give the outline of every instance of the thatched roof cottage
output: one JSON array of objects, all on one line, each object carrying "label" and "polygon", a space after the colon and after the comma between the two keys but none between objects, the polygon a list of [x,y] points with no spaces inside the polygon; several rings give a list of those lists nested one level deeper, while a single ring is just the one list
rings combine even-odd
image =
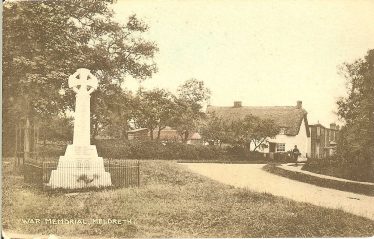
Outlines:
[{"label": "thatched roof cottage", "polygon": [[280,126],[280,133],[273,139],[269,139],[269,147],[264,149],[263,152],[285,152],[293,149],[296,144],[303,156],[306,156],[308,151],[310,134],[309,131],[307,116],[307,111],[302,108],[302,101],[297,101],[296,106],[242,106],[241,101],[236,101],[233,106],[226,107],[218,106],[207,106],[207,114],[211,114],[213,113],[217,116],[229,122],[239,119],[242,119],[246,116],[251,114],[263,119],[271,119]]}]

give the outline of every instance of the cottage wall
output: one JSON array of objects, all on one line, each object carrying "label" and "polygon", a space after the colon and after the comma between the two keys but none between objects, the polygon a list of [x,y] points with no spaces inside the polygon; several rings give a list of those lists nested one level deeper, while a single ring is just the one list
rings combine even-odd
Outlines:
[{"label": "cottage wall", "polygon": [[[273,139],[269,139],[269,142],[276,143],[284,143],[285,145],[285,152],[292,150],[296,144],[300,152],[303,156],[307,156],[309,146],[308,145],[308,140],[305,123],[304,119],[303,118],[298,135],[294,136],[284,135],[278,135]],[[261,152],[268,153],[269,151],[269,147],[266,148],[262,150],[258,150]],[[252,150],[253,149],[254,145],[251,145]]]},{"label": "cottage wall", "polygon": [[308,143],[307,148],[307,156],[310,157],[311,157],[312,152],[312,148],[311,137],[308,137],[307,143],[308,141],[307,145]]}]

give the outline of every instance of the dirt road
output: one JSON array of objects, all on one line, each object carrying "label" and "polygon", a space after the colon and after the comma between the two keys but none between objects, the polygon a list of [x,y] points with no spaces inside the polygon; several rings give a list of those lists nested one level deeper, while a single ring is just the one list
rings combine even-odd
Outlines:
[{"label": "dirt road", "polygon": [[262,170],[263,164],[219,164],[189,163],[184,165],[193,171],[223,183],[243,188],[247,188],[253,191],[261,192],[265,192],[297,201],[310,203],[314,205],[343,210],[347,212],[374,220],[374,197],[368,196],[321,187],[293,180],[272,174]]}]

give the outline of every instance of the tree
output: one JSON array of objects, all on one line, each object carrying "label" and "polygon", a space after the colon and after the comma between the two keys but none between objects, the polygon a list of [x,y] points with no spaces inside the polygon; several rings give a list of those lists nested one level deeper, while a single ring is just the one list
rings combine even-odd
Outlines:
[{"label": "tree", "polygon": [[163,129],[171,123],[171,120],[175,111],[175,104],[173,101],[173,95],[169,92],[163,89],[155,89],[148,91],[140,91],[137,100],[137,107],[135,115],[135,121],[138,126],[148,128],[150,131],[150,137],[153,141],[154,137],[153,132],[157,128],[157,139],[160,139],[160,134],[162,129]]},{"label": "tree", "polygon": [[279,134],[280,129],[278,125],[272,120],[268,119],[264,119],[262,120],[260,119],[255,126],[255,129],[252,135],[252,142],[254,146],[253,152],[254,150],[255,152],[258,148],[262,148],[266,146],[268,142],[269,137],[270,138],[274,138],[277,134]]},{"label": "tree", "polygon": [[65,115],[59,115],[41,123],[39,128],[40,130],[39,135],[40,133],[41,140],[43,140],[45,145],[47,140],[52,141],[61,141],[65,142],[74,140],[73,139],[73,121],[72,117],[69,117]]},{"label": "tree", "polygon": [[254,145],[253,151],[256,151],[257,149],[265,146],[269,138],[275,137],[279,132],[279,127],[273,120],[267,119],[261,119],[258,117],[251,115],[247,115],[244,119],[240,120],[234,121],[231,126],[233,133],[232,143],[241,146],[245,149],[251,151],[251,145]]},{"label": "tree", "polygon": [[[67,110],[73,110],[75,95],[68,89],[67,78],[78,68],[84,67],[89,69],[98,77],[101,86],[106,85],[120,85],[127,75],[142,80],[152,76],[157,70],[152,56],[159,50],[154,42],[146,41],[140,36],[148,30],[148,26],[134,16],[130,16],[127,25],[122,25],[114,21],[113,12],[109,6],[113,0],[98,0],[86,1],[68,0],[66,1],[22,1],[8,2],[4,3],[3,46],[3,104],[4,114],[3,123],[6,130],[2,133],[5,138],[12,137],[13,133],[10,129],[21,119],[26,122],[49,118]],[[94,120],[100,120],[100,115],[105,115],[105,112],[95,112],[95,107],[92,112]],[[98,89],[92,97],[100,96],[100,90],[105,90],[105,86]],[[98,106],[97,110],[106,110]],[[106,101],[111,99],[106,97]]]},{"label": "tree", "polygon": [[135,100],[131,92],[128,92],[117,85],[105,85],[99,87],[106,87],[100,90],[95,94],[100,94],[95,96],[91,105],[92,110],[91,137],[94,139],[100,132],[104,132],[108,136],[122,139],[126,137],[126,132],[129,128],[129,122],[131,118],[133,118],[135,106]]},{"label": "tree", "polygon": [[373,156],[374,154],[374,49],[368,51],[366,56],[362,59],[357,60],[352,63],[345,63],[340,67],[340,72],[345,78],[347,82],[347,86],[348,96],[339,99],[337,103],[338,107],[338,115],[344,120],[346,124],[342,129],[340,133],[340,139],[338,142],[338,152],[346,161],[364,161],[365,169],[372,169],[374,162]]},{"label": "tree", "polygon": [[176,108],[175,116],[173,119],[173,125],[181,135],[184,142],[186,142],[192,130],[196,130],[201,123],[205,117],[205,113],[201,111],[205,103],[209,100],[211,91],[207,88],[206,88],[203,81],[199,81],[195,79],[189,79],[185,83],[178,87],[176,100],[175,98]]},{"label": "tree", "polygon": [[206,121],[204,125],[201,130],[202,136],[203,137],[205,141],[207,141],[211,144],[219,144],[220,148],[222,145],[222,143],[229,143],[232,137],[231,135],[232,133],[230,129],[230,125],[223,119],[212,114],[208,116]]}]

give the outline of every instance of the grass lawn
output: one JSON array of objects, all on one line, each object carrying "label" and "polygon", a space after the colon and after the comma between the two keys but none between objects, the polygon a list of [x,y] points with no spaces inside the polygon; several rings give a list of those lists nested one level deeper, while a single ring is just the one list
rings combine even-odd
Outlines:
[{"label": "grass lawn", "polygon": [[[183,166],[171,161],[141,161],[141,188],[136,188],[69,194],[49,194],[24,184],[21,176],[11,175],[5,166],[3,176],[3,230],[22,233],[35,233],[65,235],[90,235],[121,238],[126,237],[283,237],[370,236],[374,235],[374,221],[349,214],[339,210],[327,209],[304,203],[299,203],[270,195],[257,193],[224,185],[191,172]],[[70,225],[36,224],[25,224],[20,220],[29,218],[48,219],[93,219],[98,218],[131,220],[135,222],[119,225],[108,224],[104,225],[86,225],[74,224]]]},{"label": "grass lawn", "polygon": [[323,187],[335,189],[343,191],[351,192],[370,196],[374,196],[374,185],[367,185],[349,182],[346,182],[329,179],[322,178],[297,172],[287,170],[277,167],[276,164],[267,164],[263,169],[268,172],[295,180]]}]

